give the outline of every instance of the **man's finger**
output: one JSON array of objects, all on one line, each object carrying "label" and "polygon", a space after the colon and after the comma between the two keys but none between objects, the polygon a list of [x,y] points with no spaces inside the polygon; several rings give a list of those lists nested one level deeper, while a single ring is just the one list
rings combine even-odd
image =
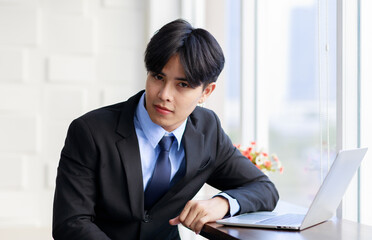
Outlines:
[{"label": "man's finger", "polygon": [[181,223],[179,217],[180,216],[178,216],[174,218],[169,220],[169,224],[172,225],[177,225]]},{"label": "man's finger", "polygon": [[180,222],[184,225],[188,227],[188,225],[186,225],[191,223],[190,220],[192,221],[195,218],[194,207],[195,202],[191,200],[190,199],[180,214],[179,217]]},{"label": "man's finger", "polygon": [[201,231],[205,223],[209,222],[209,217],[207,216],[203,216],[205,217],[200,218],[195,225],[193,230],[194,230],[196,234],[200,234]]},{"label": "man's finger", "polygon": [[[192,230],[196,232],[195,229],[195,228],[199,222],[201,218],[205,216],[205,214],[199,211],[194,213],[196,213],[196,216],[195,214],[192,220],[189,224],[188,227]],[[182,223],[185,224],[185,222]]]}]

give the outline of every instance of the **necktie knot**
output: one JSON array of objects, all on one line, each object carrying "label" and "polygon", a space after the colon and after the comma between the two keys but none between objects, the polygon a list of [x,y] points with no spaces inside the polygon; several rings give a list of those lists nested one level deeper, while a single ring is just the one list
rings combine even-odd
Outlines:
[{"label": "necktie knot", "polygon": [[163,137],[160,141],[158,145],[159,145],[161,151],[165,151],[169,152],[171,146],[174,138],[173,136],[163,136]]}]

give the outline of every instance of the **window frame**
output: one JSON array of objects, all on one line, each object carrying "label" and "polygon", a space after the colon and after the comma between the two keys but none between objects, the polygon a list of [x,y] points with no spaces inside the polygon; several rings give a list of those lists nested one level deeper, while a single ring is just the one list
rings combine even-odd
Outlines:
[{"label": "window frame", "polygon": [[[353,148],[359,147],[360,133],[359,129],[360,123],[359,114],[360,104],[360,93],[359,88],[360,84],[359,73],[359,58],[358,54],[359,50],[358,11],[358,0],[337,0],[337,150]],[[337,212],[337,217],[355,221],[360,221],[360,214],[359,207],[360,203],[359,194],[360,196],[359,187],[360,172],[359,170],[350,184],[341,204]]]}]

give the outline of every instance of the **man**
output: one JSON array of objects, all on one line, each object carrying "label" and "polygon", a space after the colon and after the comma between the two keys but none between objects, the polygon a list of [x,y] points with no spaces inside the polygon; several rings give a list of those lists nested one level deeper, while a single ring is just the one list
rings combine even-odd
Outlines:
[{"label": "man", "polygon": [[[187,21],[177,20],[162,27],[151,39],[146,49],[145,62],[148,74],[145,89],[124,102],[89,112],[71,123],[61,155],[57,176],[54,202],[53,235],[55,239],[179,239],[177,224],[182,224],[199,234],[205,223],[231,215],[260,210],[273,210],[278,199],[278,194],[272,182],[236,149],[222,129],[218,118],[212,111],[198,107],[197,104],[204,102],[216,87],[216,81],[224,65],[224,57],[221,48],[210,33],[202,29],[194,29]],[[200,201],[191,200],[205,182],[223,191],[211,199]]]}]

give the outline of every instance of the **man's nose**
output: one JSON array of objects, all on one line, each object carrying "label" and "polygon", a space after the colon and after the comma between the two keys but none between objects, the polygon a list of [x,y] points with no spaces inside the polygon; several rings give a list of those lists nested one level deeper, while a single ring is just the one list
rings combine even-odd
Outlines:
[{"label": "man's nose", "polygon": [[166,82],[164,82],[160,90],[159,89],[158,97],[164,101],[168,101],[171,100],[172,96],[172,92],[173,92],[172,88],[170,84]]}]

